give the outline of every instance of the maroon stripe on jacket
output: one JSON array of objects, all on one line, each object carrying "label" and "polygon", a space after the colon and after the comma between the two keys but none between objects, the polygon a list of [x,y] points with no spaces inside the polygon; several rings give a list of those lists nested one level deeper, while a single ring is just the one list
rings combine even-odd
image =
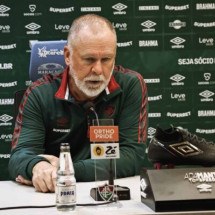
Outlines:
[{"label": "maroon stripe on jacket", "polygon": [[49,76],[50,75],[44,76],[43,79],[39,79],[33,83],[30,87],[28,87],[24,94],[23,99],[19,106],[19,110],[18,114],[16,118],[15,128],[14,129],[12,141],[12,148],[15,148],[18,142],[18,139],[20,135],[22,127],[23,115],[23,111],[28,99],[29,95],[32,91],[35,88],[39,86],[47,83],[54,79]]},{"label": "maroon stripe on jacket", "polygon": [[147,106],[148,102],[147,95],[147,87],[141,74],[132,70],[125,68],[124,68],[121,66],[115,66],[114,70],[117,71],[119,71],[125,73],[131,73],[137,76],[140,82],[142,91],[142,100],[140,110],[139,122],[138,129],[138,141],[139,143],[143,142],[146,143],[147,135],[147,125],[148,119]]}]

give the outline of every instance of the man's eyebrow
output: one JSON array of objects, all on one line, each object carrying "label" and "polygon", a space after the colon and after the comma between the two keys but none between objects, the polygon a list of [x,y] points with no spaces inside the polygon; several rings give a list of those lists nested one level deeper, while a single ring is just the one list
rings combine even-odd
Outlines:
[{"label": "man's eyebrow", "polygon": [[[98,55],[96,54],[83,54],[82,57],[85,58],[97,58]],[[100,57],[102,58],[110,58],[114,56],[114,54],[110,53],[106,54],[105,54]]]}]

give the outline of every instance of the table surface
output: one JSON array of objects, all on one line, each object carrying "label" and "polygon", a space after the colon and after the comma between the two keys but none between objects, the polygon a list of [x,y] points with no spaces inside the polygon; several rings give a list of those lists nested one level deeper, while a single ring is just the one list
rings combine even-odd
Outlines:
[{"label": "table surface", "polygon": [[[44,208],[30,208],[20,209],[4,210],[0,210],[0,215],[39,215],[43,214],[48,215],[70,214],[77,215],[118,215],[134,215],[149,214],[147,215],[158,214],[166,215],[173,214],[186,214],[193,215],[199,214],[203,215],[208,214],[215,214],[215,211],[176,212],[167,212],[157,213],[141,202],[140,191],[140,179],[139,175],[134,177],[130,177],[121,179],[114,180],[116,185],[125,186],[130,188],[131,200],[127,200],[121,201],[107,205],[99,206],[78,206],[75,211],[71,212],[63,212],[57,211],[56,207]],[[30,186],[21,185],[15,182],[11,181],[0,181],[0,208],[6,207],[27,206],[38,206],[55,205],[55,193],[43,193],[35,192],[34,188]],[[90,196],[90,188],[97,187],[98,183],[96,182],[77,183],[77,203],[80,204],[92,203],[96,203]]]}]

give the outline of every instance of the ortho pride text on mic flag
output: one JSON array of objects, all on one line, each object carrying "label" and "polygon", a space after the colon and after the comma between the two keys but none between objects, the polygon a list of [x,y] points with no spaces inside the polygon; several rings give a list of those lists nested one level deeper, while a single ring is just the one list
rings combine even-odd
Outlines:
[{"label": "ortho pride text on mic flag", "polygon": [[118,126],[90,126],[90,141],[93,142],[114,142],[119,141],[119,137]]}]

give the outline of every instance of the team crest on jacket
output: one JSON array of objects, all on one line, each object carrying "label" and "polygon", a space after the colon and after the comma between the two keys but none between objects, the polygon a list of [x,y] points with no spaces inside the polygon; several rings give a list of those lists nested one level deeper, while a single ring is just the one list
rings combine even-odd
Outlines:
[{"label": "team crest on jacket", "polygon": [[57,126],[62,127],[66,127],[64,126],[68,125],[69,122],[68,117],[61,117],[57,119]]},{"label": "team crest on jacket", "polygon": [[115,106],[111,105],[108,106],[107,105],[104,109],[104,115],[109,116],[107,117],[112,117],[114,115],[116,107],[115,109]]}]

